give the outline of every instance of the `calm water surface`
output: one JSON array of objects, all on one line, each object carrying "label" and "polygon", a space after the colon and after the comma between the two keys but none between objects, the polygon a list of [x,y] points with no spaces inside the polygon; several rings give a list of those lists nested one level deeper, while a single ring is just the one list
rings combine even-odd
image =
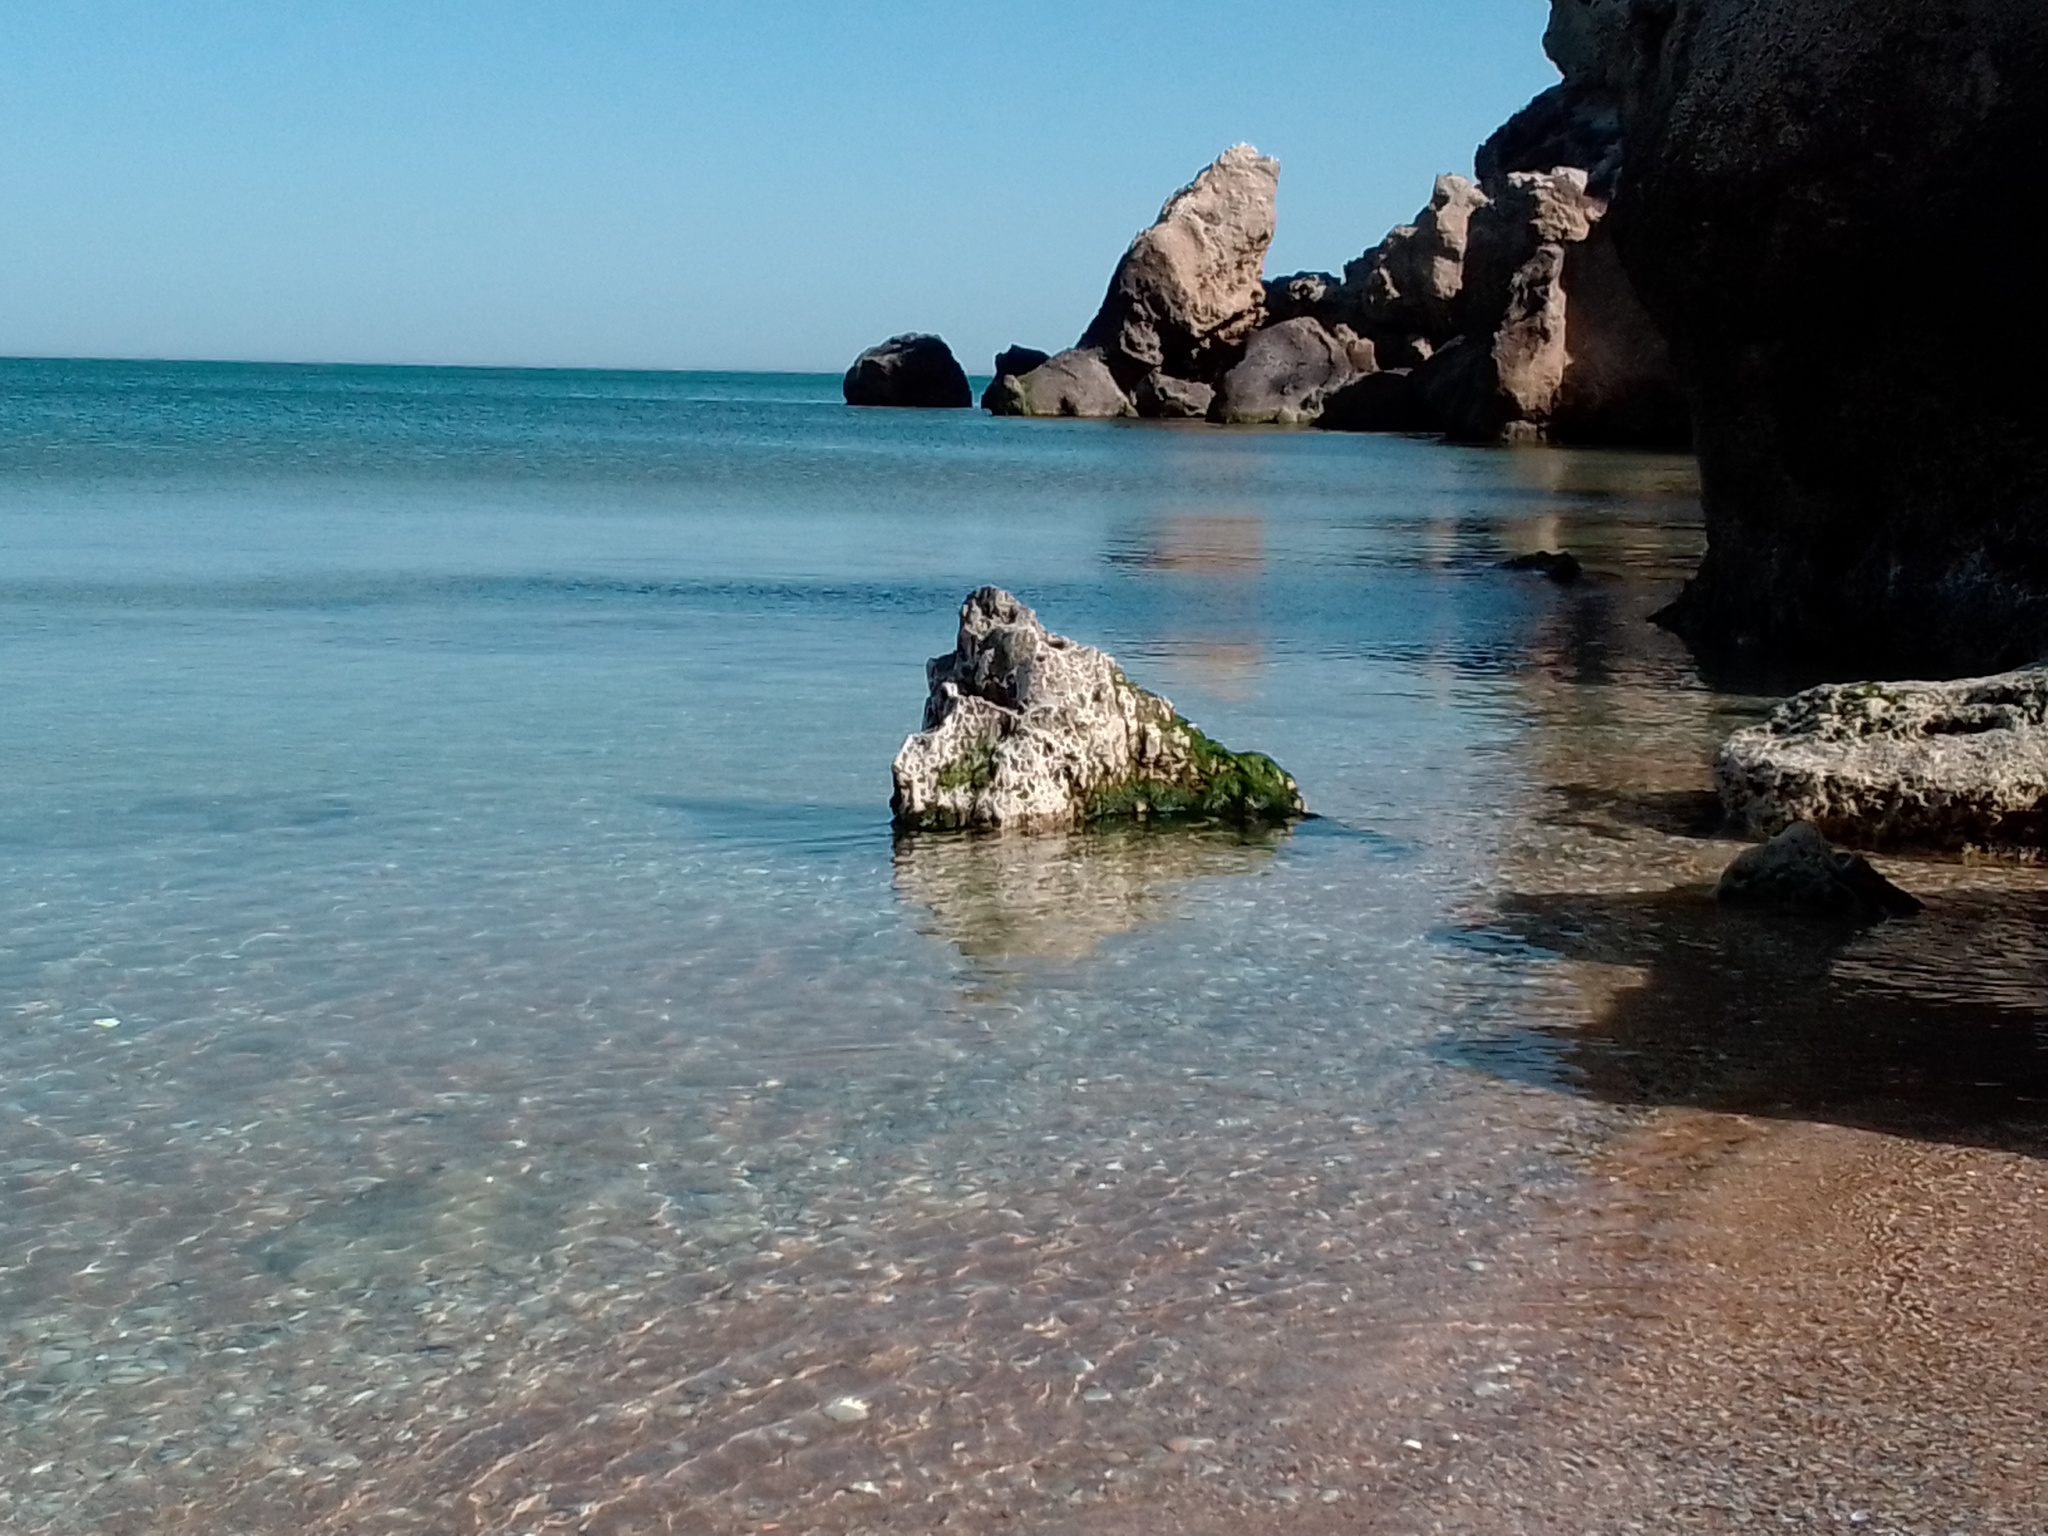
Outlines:
[{"label": "calm water surface", "polygon": [[[847,411],[831,378],[0,362],[0,870],[0,1528],[24,1532],[323,1532],[1056,1529],[1182,1503],[1268,1514],[1364,1498],[1409,1441],[1512,1406],[1531,1333],[1486,1299],[1501,1274],[1539,1271],[1590,1147],[1630,1113],[1554,1035],[1582,1014],[1555,962],[1591,929],[1553,906],[1518,927],[1499,899],[1683,838],[1709,745],[1748,706],[1703,690],[1676,648],[1640,621],[1698,552],[1691,463],[1648,456],[1463,451],[1407,440]],[[1009,585],[1057,629],[1105,647],[1219,738],[1272,752],[1323,818],[1286,832],[891,842],[887,770],[967,589]],[[1569,545],[1595,574],[1572,590],[1495,568],[1504,555]]]}]

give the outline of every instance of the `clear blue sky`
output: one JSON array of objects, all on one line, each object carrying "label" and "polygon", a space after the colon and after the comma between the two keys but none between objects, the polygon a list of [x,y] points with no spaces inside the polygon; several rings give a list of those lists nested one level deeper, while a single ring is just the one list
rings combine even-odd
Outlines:
[{"label": "clear blue sky", "polygon": [[1228,144],[1247,140],[1282,160],[1279,233],[1267,271],[1336,267],[1423,205],[1436,171],[1467,170],[1477,141],[1555,76],[1540,50],[1546,0],[1364,0],[1298,7],[1155,0],[1022,4],[631,0],[0,0],[0,355],[136,356],[604,366],[839,369],[864,345],[905,328],[945,333],[974,372],[1007,343],[1067,345],[1092,313],[1117,255],[1167,196]]}]

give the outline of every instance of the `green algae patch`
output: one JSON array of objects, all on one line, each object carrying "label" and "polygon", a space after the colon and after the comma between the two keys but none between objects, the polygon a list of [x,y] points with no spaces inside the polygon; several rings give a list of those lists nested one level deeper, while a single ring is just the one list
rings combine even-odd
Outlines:
[{"label": "green algae patch", "polygon": [[1191,723],[1176,719],[1167,729],[1181,738],[1187,765],[1172,776],[1141,774],[1098,788],[1083,801],[1082,819],[1089,822],[1118,818],[1249,823],[1289,821],[1306,814],[1297,783],[1266,754],[1233,751],[1213,740]]},{"label": "green algae patch", "polygon": [[996,744],[993,740],[983,743],[974,751],[942,769],[935,780],[941,790],[964,790],[976,792],[986,789],[994,782],[996,772],[995,749]]}]

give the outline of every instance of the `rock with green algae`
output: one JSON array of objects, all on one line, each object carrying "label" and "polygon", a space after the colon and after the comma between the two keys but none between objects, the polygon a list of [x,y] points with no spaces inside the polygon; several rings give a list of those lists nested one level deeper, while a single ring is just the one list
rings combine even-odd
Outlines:
[{"label": "rock with green algae", "polygon": [[1289,820],[1306,813],[1295,781],[1263,754],[1231,752],[1179,716],[1168,701],[1133,684],[1109,655],[1048,631],[1032,610],[1001,589],[984,586],[962,604],[956,649],[927,663],[929,690],[922,731],[907,740],[895,760],[892,808],[897,827],[910,830],[1063,828],[1109,818],[1252,822]]}]

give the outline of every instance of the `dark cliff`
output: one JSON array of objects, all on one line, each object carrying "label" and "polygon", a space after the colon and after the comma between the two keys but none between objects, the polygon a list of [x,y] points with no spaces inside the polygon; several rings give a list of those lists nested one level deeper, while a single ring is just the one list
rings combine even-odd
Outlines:
[{"label": "dark cliff", "polygon": [[2044,263],[2020,228],[2048,158],[2048,5],[2038,0],[1555,0],[1547,44],[1578,114],[1618,111],[1624,143],[1609,227],[1630,277],[1672,347],[1691,398],[1710,540],[1703,567],[1668,617],[1710,663],[1858,675],[1988,671],[2048,656],[2048,395],[2040,380],[2048,318],[2039,289]]}]

